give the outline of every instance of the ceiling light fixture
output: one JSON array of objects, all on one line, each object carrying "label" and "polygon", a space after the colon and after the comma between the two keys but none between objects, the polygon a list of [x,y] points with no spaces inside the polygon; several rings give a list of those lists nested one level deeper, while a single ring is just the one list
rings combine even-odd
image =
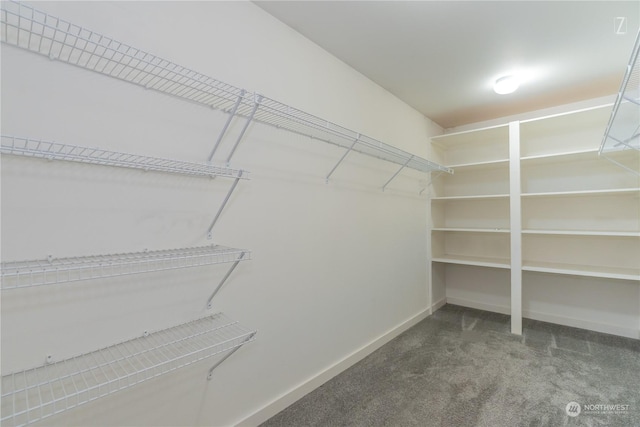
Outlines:
[{"label": "ceiling light fixture", "polygon": [[508,94],[513,92],[518,89],[520,83],[518,79],[513,75],[508,75],[499,78],[495,81],[494,86],[494,91],[498,94]]}]

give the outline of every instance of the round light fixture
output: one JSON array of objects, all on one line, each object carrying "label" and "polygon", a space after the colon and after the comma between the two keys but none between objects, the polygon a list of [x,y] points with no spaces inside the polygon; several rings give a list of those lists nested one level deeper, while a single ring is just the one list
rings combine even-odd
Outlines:
[{"label": "round light fixture", "polygon": [[518,89],[520,81],[513,75],[508,75],[497,79],[494,84],[494,91],[498,94],[508,94],[513,92]]}]

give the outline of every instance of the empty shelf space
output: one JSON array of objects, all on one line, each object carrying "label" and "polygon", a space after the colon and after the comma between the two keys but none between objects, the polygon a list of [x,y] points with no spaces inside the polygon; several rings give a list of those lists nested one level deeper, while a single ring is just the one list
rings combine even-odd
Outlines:
[{"label": "empty shelf space", "polygon": [[11,262],[3,262],[1,273],[3,290],[104,278],[202,266],[248,260],[252,257],[250,251],[215,245],[167,250],[75,257],[34,260]]},{"label": "empty shelf space", "polygon": [[347,149],[423,172],[438,171],[452,173],[450,169],[382,142],[261,95],[238,88],[133,47],[17,2],[2,2],[1,19],[2,27],[0,31],[4,43],[37,53],[47,57],[195,103],[224,111],[234,116],[242,117],[302,135],[336,145]]},{"label": "empty shelf space", "polygon": [[51,160],[60,160],[87,163],[99,165],[141,169],[147,171],[155,171],[195,176],[210,177],[248,178],[248,173],[245,171],[216,166],[209,164],[175,160],[111,151],[100,149],[18,137],[2,135],[1,140],[0,153]]},{"label": "empty shelf space", "polygon": [[596,153],[602,136],[602,131],[606,125],[609,115],[610,105],[602,105],[600,106],[528,120],[520,122],[521,159],[529,161],[549,161],[554,158],[563,158],[574,155],[582,155],[592,152]]},{"label": "empty shelf space", "polygon": [[256,331],[250,331],[238,323],[229,319],[221,313],[155,332],[85,354],[38,367],[2,376],[2,426],[19,426],[26,425],[130,387],[145,381],[218,354],[235,349],[253,340]]},{"label": "empty shelf space", "polygon": [[453,255],[446,254],[432,258],[433,262],[447,263],[452,264],[468,265],[486,267],[510,269],[510,263],[508,259],[473,256]]},{"label": "empty shelf space", "polygon": [[583,265],[546,262],[537,262],[524,260],[522,270],[527,271],[541,272],[581,276],[607,278],[614,279],[631,280],[640,281],[640,268],[607,267],[603,266]]}]

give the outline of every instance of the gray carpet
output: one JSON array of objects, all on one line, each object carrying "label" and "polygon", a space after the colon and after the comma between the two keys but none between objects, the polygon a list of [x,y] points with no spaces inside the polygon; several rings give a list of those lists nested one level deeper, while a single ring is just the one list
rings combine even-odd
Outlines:
[{"label": "gray carpet", "polygon": [[[527,427],[550,426],[640,426],[640,341],[525,319],[523,336],[510,335],[509,316],[447,305],[372,354],[264,423],[263,427],[288,426],[448,426]],[[578,402],[581,411],[575,418],[567,415],[566,408],[569,402]],[[605,407],[592,405],[621,405],[617,407]]]}]

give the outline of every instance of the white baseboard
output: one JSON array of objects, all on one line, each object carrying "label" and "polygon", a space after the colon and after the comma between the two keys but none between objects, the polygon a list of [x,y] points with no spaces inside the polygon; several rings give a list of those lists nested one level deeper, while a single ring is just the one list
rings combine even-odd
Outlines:
[{"label": "white baseboard", "polygon": [[446,297],[443,297],[443,298],[438,301],[437,301],[431,305],[431,314],[433,313],[445,305],[446,305],[447,301]]},{"label": "white baseboard", "polygon": [[591,321],[546,313],[536,312],[527,310],[523,310],[523,317],[530,319],[552,323],[589,330],[636,339],[640,339],[640,330],[602,323],[593,322]]},{"label": "white baseboard", "polygon": [[[547,322],[561,325],[589,330],[631,338],[640,339],[640,330],[631,328],[595,322],[558,315],[528,310],[523,310],[523,317],[529,319]],[[510,313],[510,307],[481,303],[475,301],[464,299],[447,297],[446,302],[451,304],[488,311],[509,315]]]},{"label": "white baseboard", "polygon": [[323,384],[338,374],[344,371],[411,327],[428,317],[429,313],[429,309],[421,312],[381,335],[372,341],[321,372],[304,381],[237,423],[235,425],[239,427],[252,427],[260,424],[267,420]]},{"label": "white baseboard", "polygon": [[450,304],[471,308],[487,311],[510,315],[510,307],[503,306],[483,303],[471,300],[453,297],[446,297],[446,302]]}]

